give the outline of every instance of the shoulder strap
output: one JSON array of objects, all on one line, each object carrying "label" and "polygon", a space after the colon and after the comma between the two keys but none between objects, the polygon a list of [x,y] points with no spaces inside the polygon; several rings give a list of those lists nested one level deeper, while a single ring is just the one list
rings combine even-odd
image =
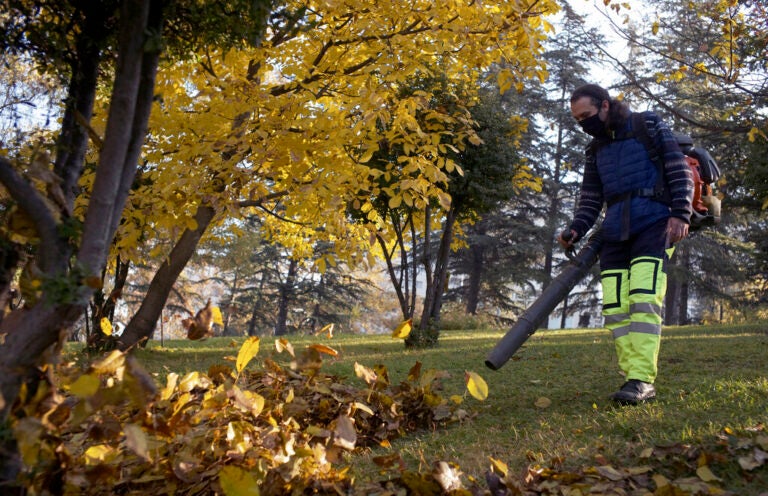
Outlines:
[{"label": "shoulder strap", "polygon": [[664,177],[664,161],[652,140],[648,131],[647,124],[645,119],[643,113],[636,112],[631,114],[633,135],[639,141],[643,144],[650,158],[657,168],[657,176],[656,183],[654,187],[654,196],[658,199],[667,199],[668,191],[666,191]]}]

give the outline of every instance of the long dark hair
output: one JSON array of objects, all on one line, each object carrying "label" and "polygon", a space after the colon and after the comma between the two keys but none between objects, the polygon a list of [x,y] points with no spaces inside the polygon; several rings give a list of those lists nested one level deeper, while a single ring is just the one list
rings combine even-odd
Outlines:
[{"label": "long dark hair", "polygon": [[592,103],[599,109],[604,100],[609,101],[609,106],[607,128],[614,130],[622,129],[628,118],[631,112],[628,105],[624,102],[614,98],[611,98],[607,90],[596,84],[585,84],[578,87],[573,91],[570,101],[572,103],[581,98],[586,96],[590,98]]}]

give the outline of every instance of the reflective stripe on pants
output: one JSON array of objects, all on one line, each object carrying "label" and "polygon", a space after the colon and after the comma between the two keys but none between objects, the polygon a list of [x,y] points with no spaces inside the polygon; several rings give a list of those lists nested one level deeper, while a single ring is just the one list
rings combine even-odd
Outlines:
[{"label": "reflective stripe on pants", "polygon": [[629,270],[619,269],[611,269],[600,272],[603,291],[603,314],[606,327],[612,332],[615,342],[619,366],[626,375],[627,380],[636,379],[651,383],[655,380],[658,370],[657,365],[661,333],[663,299],[666,289],[666,277],[663,260],[655,257],[641,256],[631,260]]}]

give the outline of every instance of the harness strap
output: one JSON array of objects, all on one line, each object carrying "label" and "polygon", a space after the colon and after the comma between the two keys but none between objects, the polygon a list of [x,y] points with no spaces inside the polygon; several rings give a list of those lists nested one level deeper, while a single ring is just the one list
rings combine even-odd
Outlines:
[{"label": "harness strap", "polygon": [[[632,131],[625,134],[622,139],[637,139],[643,146],[648,154],[651,161],[656,165],[657,173],[657,179],[653,188],[642,188],[629,191],[606,199],[607,206],[609,207],[619,202],[623,202],[621,236],[622,241],[629,239],[631,198],[648,198],[669,205],[671,204],[670,192],[665,188],[664,173],[664,162],[652,140],[648,131],[646,123],[642,113],[633,113],[631,117],[632,121]],[[605,143],[594,139],[588,148],[588,153],[595,153]]]}]

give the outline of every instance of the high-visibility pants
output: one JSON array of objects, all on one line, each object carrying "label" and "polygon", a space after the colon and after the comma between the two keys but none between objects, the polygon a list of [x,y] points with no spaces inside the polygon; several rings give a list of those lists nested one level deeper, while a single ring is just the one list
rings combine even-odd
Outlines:
[{"label": "high-visibility pants", "polygon": [[657,375],[662,323],[662,311],[666,288],[666,264],[674,248],[666,248],[665,221],[662,228],[657,227],[626,242],[606,243],[601,251],[601,278],[603,294],[603,313],[605,327],[611,331],[614,339],[619,367],[625,374],[627,380],[634,379],[653,383]]}]

